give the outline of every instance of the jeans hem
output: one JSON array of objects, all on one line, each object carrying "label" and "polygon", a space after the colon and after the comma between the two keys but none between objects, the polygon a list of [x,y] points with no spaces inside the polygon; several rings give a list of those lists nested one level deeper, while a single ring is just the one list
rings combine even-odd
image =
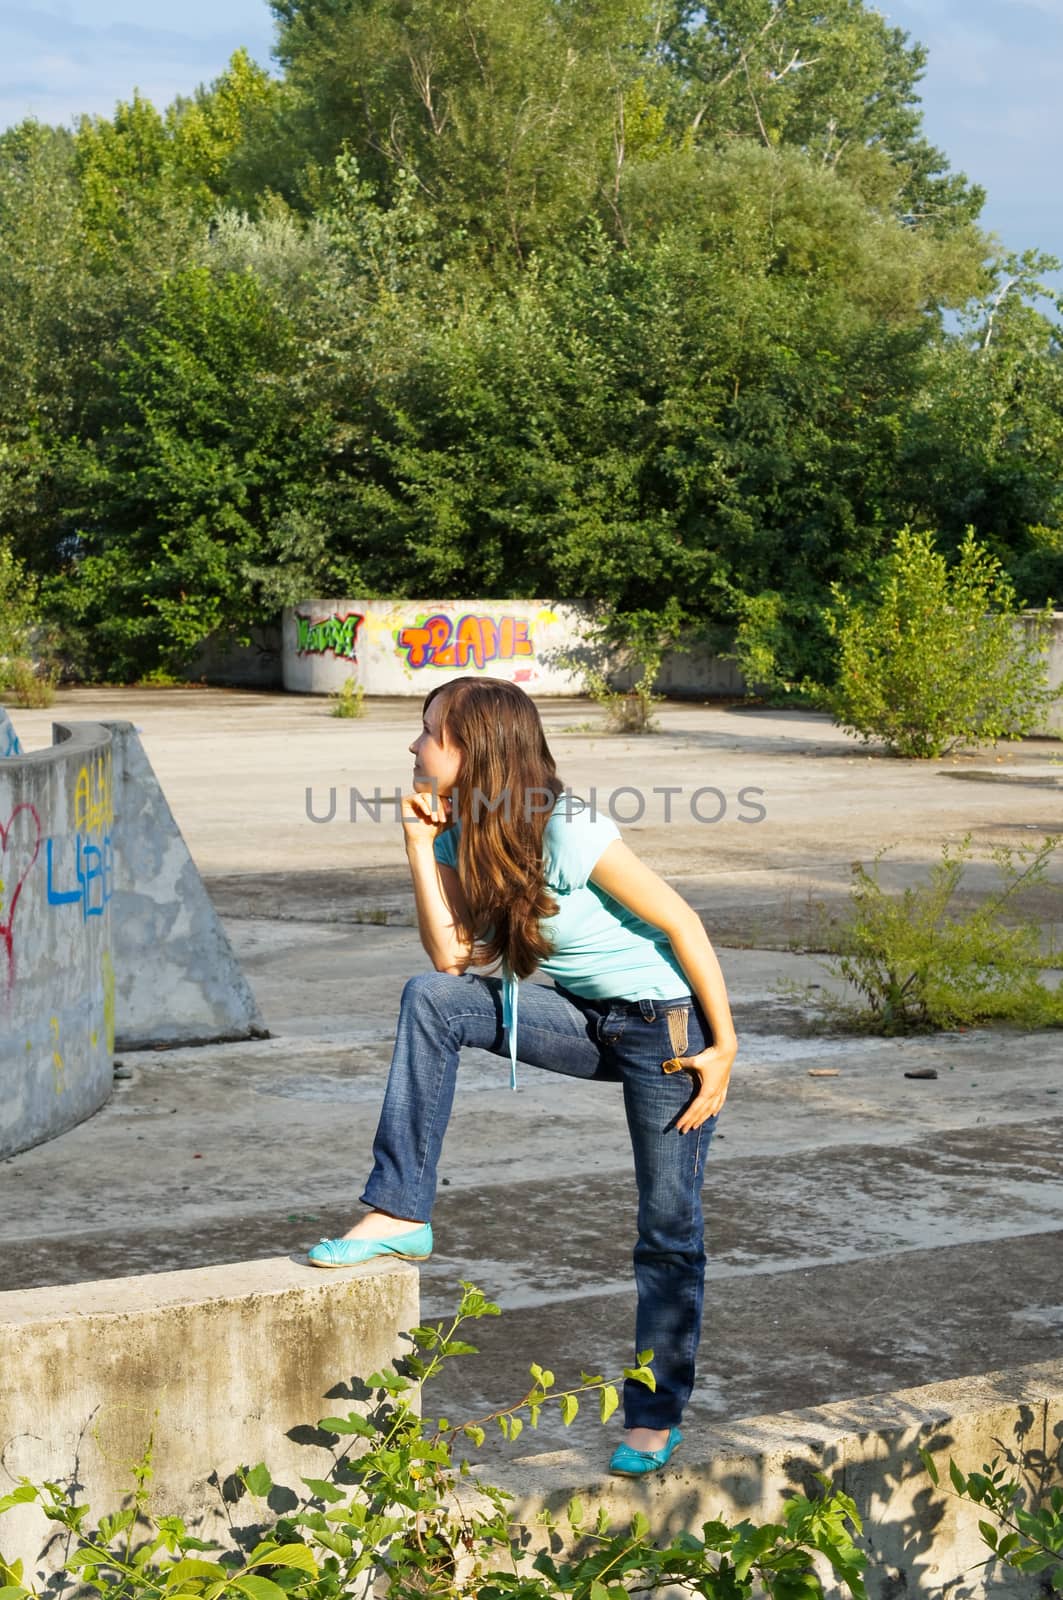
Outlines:
[{"label": "jeans hem", "polygon": [[387,1196],[371,1198],[368,1187],[359,1198],[361,1203],[371,1208],[402,1219],[427,1223],[431,1222],[431,1208],[428,1209],[428,1214],[424,1215],[425,1207],[418,1204],[411,1206],[404,1202],[401,1197],[393,1198]]}]

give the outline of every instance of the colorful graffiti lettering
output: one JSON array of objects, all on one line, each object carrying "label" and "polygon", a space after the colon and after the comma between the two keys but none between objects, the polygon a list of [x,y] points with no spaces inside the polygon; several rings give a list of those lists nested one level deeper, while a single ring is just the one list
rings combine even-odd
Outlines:
[{"label": "colorful graffiti lettering", "polygon": [[335,655],[356,663],[356,639],[358,626],[365,620],[362,614],[349,613],[342,617],[336,614],[316,622],[309,617],[296,613],[297,639],[297,654],[323,654],[331,651]]},{"label": "colorful graffiti lettering", "polygon": [[489,661],[534,655],[534,647],[528,636],[527,620],[513,617],[492,618],[486,615],[465,614],[454,625],[451,617],[436,613],[416,625],[404,627],[396,632],[397,648],[406,652],[408,665],[416,670],[427,666],[464,668],[471,665],[482,669]]},{"label": "colorful graffiti lettering", "polygon": [[[0,878],[0,933],[0,941],[6,953],[8,985],[13,984],[15,976],[15,962],[13,928],[15,915],[23,887],[38,857],[41,841],[41,828],[38,812],[32,804],[22,803],[14,808],[6,824],[0,824],[0,865],[9,854],[13,868],[14,887],[8,892],[7,877],[8,868]],[[16,835],[16,820],[21,816],[23,820]],[[25,863],[19,871],[19,854]]]},{"label": "colorful graffiti lettering", "polygon": [[[78,887],[57,888],[54,858],[55,839],[49,838],[46,842],[47,886],[47,901],[50,906],[81,903],[83,919],[102,915],[113,894],[114,857],[110,834],[103,837],[99,846],[89,843],[81,833],[75,836],[76,856],[72,875]],[[71,874],[67,873],[67,882],[71,881]]]},{"label": "colorful graffiti lettering", "polygon": [[91,833],[110,826],[113,822],[112,755],[107,751],[92,762],[81,767],[76,781],[74,800],[74,825],[80,832]]}]

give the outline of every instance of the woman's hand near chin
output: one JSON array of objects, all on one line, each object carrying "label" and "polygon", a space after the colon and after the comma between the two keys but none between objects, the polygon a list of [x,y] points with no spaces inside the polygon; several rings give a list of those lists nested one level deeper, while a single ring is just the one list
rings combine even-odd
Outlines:
[{"label": "woman's hand near chin", "polygon": [[449,824],[452,804],[450,798],[415,791],[402,796],[402,820],[407,848],[425,846],[430,848],[441,831]]}]

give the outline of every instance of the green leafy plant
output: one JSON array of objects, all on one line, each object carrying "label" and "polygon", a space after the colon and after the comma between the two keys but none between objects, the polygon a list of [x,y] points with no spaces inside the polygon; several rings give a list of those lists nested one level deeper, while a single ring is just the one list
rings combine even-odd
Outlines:
[{"label": "green leafy plant", "polygon": [[976,543],[969,527],[953,569],[934,548],[934,535],[904,528],[887,562],[877,603],[854,604],[836,581],[830,585],[835,607],[825,613],[826,628],[839,645],[838,680],[823,698],[835,721],[859,734],[865,743],[879,738],[894,755],[925,758],[939,757],[966,743],[1018,738],[1032,727],[1041,711],[1062,693],[1046,686],[1046,662],[1052,615],[1051,601],[1035,618],[1031,638],[1019,641],[1013,587],[996,558]]},{"label": "green leafy plant", "polygon": [[[566,1426],[576,1418],[582,1397],[594,1395],[604,1423],[620,1404],[617,1384],[585,1372],[576,1388],[557,1390],[553,1372],[533,1363],[530,1387],[518,1403],[461,1423],[421,1416],[415,1406],[417,1394],[451,1359],[476,1352],[459,1334],[463,1324],[500,1311],[468,1281],[453,1321],[410,1329],[413,1350],[389,1372],[375,1372],[365,1380],[372,1410],[322,1418],[316,1427],[333,1441],[336,1456],[326,1478],[307,1477],[298,1508],[251,1532],[253,1547],[223,1550],[191,1535],[180,1517],[154,1514],[149,1503],[152,1445],[137,1468],[131,1504],[91,1525],[88,1505],[77,1505],[56,1482],[37,1486],[24,1479],[0,1501],[0,1513],[33,1500],[71,1536],[65,1569],[106,1600],[331,1600],[369,1593],[401,1600],[432,1594],[455,1600],[619,1600],[677,1584],[719,1600],[743,1600],[759,1591],[779,1600],[815,1600],[825,1592],[814,1563],[821,1556],[857,1600],[865,1600],[861,1573],[867,1561],[852,1539],[862,1528],[853,1500],[816,1475],[825,1493],[815,1499],[794,1493],[785,1503],[780,1521],[769,1524],[706,1522],[699,1536],[684,1530],[668,1544],[655,1543],[645,1514],[617,1530],[603,1508],[589,1516],[575,1498],[563,1518],[539,1517],[550,1547],[533,1555],[525,1546],[531,1530],[510,1515],[511,1494],[480,1481],[456,1451],[466,1440],[479,1449],[492,1423],[511,1441],[537,1422],[544,1407],[556,1405]],[[0,1590],[5,1600],[44,1600],[25,1579],[25,1562],[0,1555]],[[271,1472],[261,1463],[237,1468],[233,1479],[254,1500],[264,1500],[274,1488]],[[653,1388],[652,1351],[644,1351],[623,1376]]]},{"label": "green leafy plant", "polygon": [[[834,934],[839,954],[824,965],[831,974],[852,984],[864,998],[860,1004],[800,985],[785,985],[787,992],[851,1026],[888,1034],[965,1025],[992,1018],[1006,1018],[1026,1027],[1063,1025],[1063,990],[1047,990],[1038,974],[1054,959],[1040,951],[1040,929],[1035,922],[1003,923],[1000,912],[1019,890],[1043,882],[1054,851],[1063,843],[1063,834],[1051,835],[1034,852],[999,846],[991,852],[1002,879],[1002,889],[966,915],[948,914],[970,853],[971,835],[966,833],[954,852],[947,841],[928,881],[905,888],[900,895],[890,894],[861,862],[853,863],[853,917]],[[875,868],[888,847],[882,846],[874,855]]]},{"label": "green leafy plant", "polygon": [[[984,1565],[995,1559],[1022,1573],[1041,1577],[1046,1595],[1063,1592],[1063,1484],[1060,1469],[1063,1453],[1062,1445],[1054,1461],[1043,1452],[1036,1453],[1034,1493],[1008,1470],[1016,1461],[1009,1451],[1007,1466],[996,1456],[978,1472],[964,1473],[950,1456],[949,1477],[955,1496],[985,1509],[993,1521],[981,1517],[978,1524],[981,1538],[991,1553]],[[928,1450],[920,1449],[920,1457],[935,1487],[940,1487],[940,1474]],[[1024,1453],[1024,1464],[1029,1464],[1029,1453]]]},{"label": "green leafy plant", "polygon": [[329,695],[330,716],[342,718],[361,718],[365,713],[365,695],[364,686],[352,675],[346,679],[340,690]]}]

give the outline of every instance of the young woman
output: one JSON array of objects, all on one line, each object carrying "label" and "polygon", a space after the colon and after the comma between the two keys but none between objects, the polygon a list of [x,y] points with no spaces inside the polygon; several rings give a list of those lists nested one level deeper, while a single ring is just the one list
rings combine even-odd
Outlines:
[{"label": "young woman", "polygon": [[[361,1200],[372,1209],[340,1239],[322,1240],[309,1254],[315,1266],[345,1266],[386,1254],[421,1260],[431,1253],[436,1171],[453,1098],[462,1045],[510,1056],[514,1085],[516,1060],[574,1077],[622,1083],[638,1188],[638,1236],[634,1256],[637,1303],[635,1351],[652,1349],[656,1391],[629,1380],[624,1387],[626,1436],[609,1463],[613,1471],[635,1476],[664,1466],[681,1437],[678,1424],[691,1391],[701,1323],[705,1261],[701,1193],[705,1159],[738,1045],[720,967],[697,913],[623,843],[614,823],[562,788],[534,701],[518,686],[499,680],[461,677],[430,691],[424,702],[422,730],[410,747],[415,759],[412,793],[403,797],[403,825],[421,938],[435,971],[409,979],[402,994],[395,1047],[374,1147],[374,1167]],[[555,984],[518,986],[538,968]],[[466,970],[501,963],[501,978]]]}]

